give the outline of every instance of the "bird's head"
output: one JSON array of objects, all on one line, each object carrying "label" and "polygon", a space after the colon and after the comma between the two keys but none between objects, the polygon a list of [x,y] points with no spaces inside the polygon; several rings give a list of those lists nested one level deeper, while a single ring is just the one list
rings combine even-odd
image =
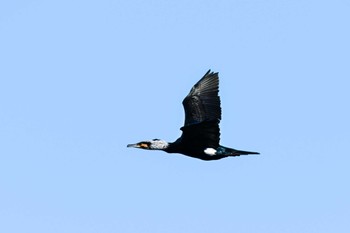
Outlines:
[{"label": "bird's head", "polygon": [[157,150],[162,150],[166,149],[169,145],[169,143],[163,140],[158,139],[155,139],[147,141],[142,141],[138,143],[132,144],[128,144],[127,147],[140,148],[140,149]]}]

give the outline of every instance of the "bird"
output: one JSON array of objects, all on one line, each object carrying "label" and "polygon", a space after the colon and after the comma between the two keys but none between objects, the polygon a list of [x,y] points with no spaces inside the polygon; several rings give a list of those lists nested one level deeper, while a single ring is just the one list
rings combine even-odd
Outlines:
[{"label": "bird", "polygon": [[219,91],[219,77],[218,72],[212,72],[209,69],[205,74],[192,88],[189,93],[184,99],[182,103],[185,111],[185,119],[183,127],[180,128],[182,134],[175,142],[168,142],[164,140],[158,139],[147,140],[132,144],[128,144],[127,147],[149,150],[160,150],[169,153],[179,153],[191,157],[207,161],[216,160],[228,157],[253,154],[260,154],[257,152],[238,150],[220,145],[220,130],[219,125],[222,113],[220,96],[218,95]]}]

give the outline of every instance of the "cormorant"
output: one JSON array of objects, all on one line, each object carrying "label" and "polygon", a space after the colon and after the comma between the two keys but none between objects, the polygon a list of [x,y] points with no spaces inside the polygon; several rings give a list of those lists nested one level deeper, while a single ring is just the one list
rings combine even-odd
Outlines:
[{"label": "cormorant", "polygon": [[168,153],[180,153],[195,158],[206,160],[216,160],[231,156],[236,156],[252,154],[260,154],[257,152],[252,152],[233,149],[219,145],[220,135],[219,123],[221,119],[220,97],[218,96],[219,88],[219,80],[218,73],[214,73],[209,70],[192,88],[189,93],[182,102],[185,112],[185,119],[184,126],[181,127],[182,133],[181,137],[174,142],[167,142],[163,140],[157,139],[146,141],[142,141],[135,144],[128,144],[127,147],[131,147],[152,150],[162,150]]}]

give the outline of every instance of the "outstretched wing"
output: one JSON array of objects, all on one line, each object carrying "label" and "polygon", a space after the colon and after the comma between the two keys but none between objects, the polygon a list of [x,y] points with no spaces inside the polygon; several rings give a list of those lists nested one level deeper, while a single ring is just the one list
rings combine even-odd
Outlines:
[{"label": "outstretched wing", "polygon": [[221,116],[220,97],[218,96],[219,88],[219,80],[218,73],[214,73],[209,70],[192,88],[189,94],[185,98],[182,103],[184,107],[185,113],[185,120],[184,127],[191,125],[200,123],[206,121],[215,121],[219,122],[221,120]]}]

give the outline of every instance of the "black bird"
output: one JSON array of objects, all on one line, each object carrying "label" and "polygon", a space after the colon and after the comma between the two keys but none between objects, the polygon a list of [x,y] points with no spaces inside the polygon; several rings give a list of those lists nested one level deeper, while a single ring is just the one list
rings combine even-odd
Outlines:
[{"label": "black bird", "polygon": [[185,122],[183,127],[181,127],[182,135],[175,142],[169,143],[163,140],[155,139],[127,145],[127,147],[131,147],[152,150],[162,150],[169,153],[180,153],[195,158],[206,160],[216,160],[231,156],[236,156],[252,154],[260,154],[256,152],[243,151],[229,148],[219,145],[220,135],[219,123],[221,119],[220,97],[218,96],[219,88],[219,80],[218,73],[214,73],[209,70],[193,87],[182,103],[185,111]]}]

